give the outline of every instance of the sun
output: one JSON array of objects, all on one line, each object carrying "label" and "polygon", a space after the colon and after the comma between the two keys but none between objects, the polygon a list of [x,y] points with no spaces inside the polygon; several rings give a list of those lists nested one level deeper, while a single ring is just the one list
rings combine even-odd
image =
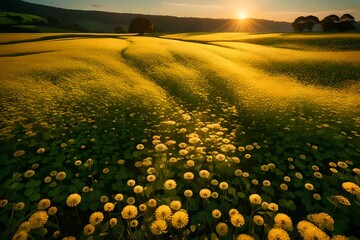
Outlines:
[{"label": "sun", "polygon": [[238,19],[246,19],[248,16],[246,11],[243,10],[239,12],[237,16]]}]

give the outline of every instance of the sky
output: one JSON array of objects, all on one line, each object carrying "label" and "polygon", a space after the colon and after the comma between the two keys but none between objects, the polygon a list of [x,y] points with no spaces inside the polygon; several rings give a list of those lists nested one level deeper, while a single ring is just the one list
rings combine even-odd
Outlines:
[{"label": "sky", "polygon": [[340,16],[343,14],[348,13],[354,16],[356,20],[360,20],[360,0],[24,0],[29,2],[70,9],[93,10],[114,12],[127,13],[136,13],[156,15],[169,15],[183,17],[227,18],[254,18],[292,22],[296,17],[300,16],[315,15],[321,19],[328,15],[333,14]]}]

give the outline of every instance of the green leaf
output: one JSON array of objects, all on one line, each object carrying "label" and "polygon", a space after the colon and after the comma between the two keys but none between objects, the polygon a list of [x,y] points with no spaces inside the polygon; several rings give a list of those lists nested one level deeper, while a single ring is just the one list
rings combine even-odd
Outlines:
[{"label": "green leaf", "polygon": [[32,203],[33,202],[38,201],[41,197],[42,196],[38,193],[36,193],[32,195],[29,199]]}]

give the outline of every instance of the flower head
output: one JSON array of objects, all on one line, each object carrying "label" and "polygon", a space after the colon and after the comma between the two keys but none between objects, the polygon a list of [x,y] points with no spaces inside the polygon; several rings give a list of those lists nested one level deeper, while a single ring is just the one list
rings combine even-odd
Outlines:
[{"label": "flower head", "polygon": [[290,237],[288,233],[284,230],[279,228],[275,228],[271,229],[268,233],[268,240],[290,240]]},{"label": "flower head", "polygon": [[188,224],[189,218],[187,213],[182,211],[176,211],[178,212],[174,213],[171,219],[171,222],[174,227],[180,229],[184,227]]},{"label": "flower head", "polygon": [[292,222],[291,218],[287,215],[282,213],[279,213],[275,216],[274,221],[274,227],[276,228],[280,228],[288,231],[292,231],[293,229]]},{"label": "flower head", "polygon": [[67,206],[72,207],[74,207],[78,205],[81,201],[81,196],[79,194],[75,193],[70,195],[69,195],[66,201]]},{"label": "flower head", "polygon": [[156,209],[155,214],[156,219],[164,219],[164,220],[172,218],[171,217],[171,213],[172,215],[171,208],[169,206],[165,205],[162,205],[160,206]]},{"label": "flower head", "polygon": [[131,219],[136,217],[138,212],[137,207],[133,205],[129,205],[125,206],[121,212],[121,216],[125,219]]},{"label": "flower head", "polygon": [[151,232],[155,235],[159,235],[167,232],[166,229],[167,229],[167,225],[166,221],[161,219],[158,219],[156,220],[152,223],[150,228]]}]

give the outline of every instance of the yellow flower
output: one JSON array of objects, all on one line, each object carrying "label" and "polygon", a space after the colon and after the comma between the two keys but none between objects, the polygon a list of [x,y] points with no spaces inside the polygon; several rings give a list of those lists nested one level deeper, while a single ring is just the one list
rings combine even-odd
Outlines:
[{"label": "yellow flower", "polygon": [[26,152],[23,150],[18,150],[12,155],[15,157],[19,157],[25,154]]},{"label": "yellow flower", "polygon": [[165,205],[162,205],[160,206],[156,209],[155,214],[156,219],[164,219],[164,220],[172,218],[171,217],[171,213],[172,215],[171,208],[169,206]]},{"label": "yellow flower", "polygon": [[360,187],[356,184],[352,182],[344,182],[342,185],[343,189],[350,193],[354,195],[359,195],[360,193]]},{"label": "yellow flower", "polygon": [[208,198],[211,196],[211,191],[208,189],[201,189],[199,193],[200,197],[203,198],[207,199]]},{"label": "yellow flower", "polygon": [[206,179],[210,177],[210,172],[207,170],[202,170],[199,172],[199,176],[202,178],[206,178]]},{"label": "yellow flower", "polygon": [[142,193],[144,189],[142,186],[138,185],[134,187],[134,193]]},{"label": "yellow flower", "polygon": [[274,212],[278,210],[278,205],[274,203],[270,203],[268,207],[269,210],[274,211]]},{"label": "yellow flower", "polygon": [[38,206],[37,205],[38,210],[44,210],[48,208],[51,204],[51,203],[50,199],[43,199],[39,201]]},{"label": "yellow flower", "polygon": [[0,207],[4,207],[8,204],[8,200],[7,199],[3,199],[1,200],[0,201]]},{"label": "yellow flower", "polygon": [[137,206],[132,205],[129,205],[125,206],[121,212],[122,217],[125,219],[131,219],[136,217],[138,212],[137,208],[135,207]]},{"label": "yellow flower", "polygon": [[262,200],[261,196],[257,194],[251,194],[249,197],[250,203],[254,204],[258,205],[256,204],[261,204]]},{"label": "yellow flower", "polygon": [[182,211],[176,211],[178,212],[174,213],[171,219],[171,222],[174,227],[178,229],[180,229],[184,227],[188,224],[189,218],[187,213]]},{"label": "yellow flower", "polygon": [[191,172],[185,172],[183,176],[184,179],[186,180],[190,180],[194,179],[194,174]]},{"label": "yellow flower", "polygon": [[155,235],[159,235],[166,232],[167,226],[166,221],[161,219],[158,219],[156,220],[152,223],[150,228],[151,232]]},{"label": "yellow flower", "polygon": [[113,210],[115,206],[113,203],[108,202],[108,204],[107,202],[104,206],[104,210],[109,212]]},{"label": "yellow flower", "polygon": [[192,197],[193,196],[193,192],[190,190],[185,190],[184,192],[184,196],[188,197]]},{"label": "yellow flower", "polygon": [[220,184],[219,182],[219,187],[221,190],[225,190],[228,189],[229,186],[227,182],[221,182]]},{"label": "yellow flower", "polygon": [[331,196],[336,199],[336,201],[343,205],[348,206],[352,205],[351,204],[349,200],[345,197],[340,195],[334,195],[336,196]]},{"label": "yellow flower", "polygon": [[314,188],[313,184],[309,183],[305,183],[305,185],[304,185],[306,189],[311,190],[315,189]]},{"label": "yellow flower", "polygon": [[315,227],[310,227],[305,230],[301,235],[304,239],[305,240],[311,240],[315,239],[318,240],[329,240],[330,238],[327,234],[320,229],[314,226]]},{"label": "yellow flower", "polygon": [[239,214],[235,214],[231,216],[230,219],[231,224],[236,227],[240,227],[244,225],[245,224],[245,220],[243,216],[244,215]]},{"label": "yellow flower", "polygon": [[220,222],[216,225],[216,232],[221,236],[225,236],[228,232],[228,227],[226,223]]},{"label": "yellow flower", "polygon": [[67,206],[72,207],[74,207],[78,205],[81,201],[81,196],[79,194],[75,193],[70,195],[69,195],[66,201]]},{"label": "yellow flower", "polygon": [[19,211],[23,209],[25,207],[25,203],[23,202],[19,202],[14,205],[14,209],[15,211]]},{"label": "yellow flower", "polygon": [[56,214],[57,212],[57,207],[53,206],[54,207],[50,207],[47,212],[49,213],[47,214],[51,216]]},{"label": "yellow flower", "polygon": [[264,224],[264,220],[262,216],[258,215],[255,215],[253,218],[254,225],[255,224],[258,226],[262,226]]},{"label": "yellow flower", "polygon": [[135,204],[136,201],[134,197],[128,197],[126,201],[128,205],[132,205]]},{"label": "yellow flower", "polygon": [[134,220],[130,221],[129,225],[131,226],[129,227],[137,227],[138,225],[138,220]]},{"label": "yellow flower", "polygon": [[334,229],[334,220],[329,214],[322,212],[320,213],[307,215],[307,219],[312,222],[321,229],[328,229],[329,231],[333,231]]},{"label": "yellow flower", "polygon": [[169,149],[167,147],[165,144],[159,143],[161,144],[157,144],[155,147],[155,150],[158,152],[163,152]]},{"label": "yellow flower", "polygon": [[115,195],[114,199],[117,201],[122,201],[124,197],[123,194],[119,193]]},{"label": "yellow flower", "polygon": [[66,177],[66,173],[64,172],[58,172],[55,177],[57,180],[61,181],[65,179]]},{"label": "yellow flower", "polygon": [[27,178],[29,178],[33,176],[34,174],[35,176],[35,171],[33,170],[28,170],[24,173],[24,177]]},{"label": "yellow flower", "polygon": [[268,240],[290,240],[290,236],[289,235],[285,230],[278,228],[272,228],[268,233]]},{"label": "yellow flower", "polygon": [[104,216],[102,212],[95,212],[91,214],[89,218],[89,223],[95,226],[96,225],[102,222],[104,218]]},{"label": "yellow flower", "polygon": [[157,203],[155,199],[149,199],[148,202],[148,206],[150,207],[154,207],[158,204]]},{"label": "yellow flower", "polygon": [[237,236],[236,240],[253,240],[255,239],[251,236],[246,234],[241,234]]},{"label": "yellow flower", "polygon": [[117,218],[111,218],[109,221],[110,226],[112,227],[116,225],[118,221]]},{"label": "yellow flower", "polygon": [[21,231],[16,233],[15,234],[12,238],[12,240],[27,240],[28,238],[28,233],[25,231]]},{"label": "yellow flower", "polygon": [[177,185],[175,181],[171,179],[167,180],[166,180],[164,184],[164,188],[167,190],[171,190],[176,188]]},{"label": "yellow flower", "polygon": [[215,218],[220,218],[221,216],[221,211],[217,209],[214,209],[212,212],[212,216]]},{"label": "yellow flower", "polygon": [[144,204],[140,204],[139,206],[139,210],[143,212],[147,210],[147,206]]},{"label": "yellow flower", "polygon": [[25,232],[30,232],[31,230],[30,222],[28,221],[26,221],[22,223],[18,226],[17,231],[18,232],[24,231]]},{"label": "yellow flower", "polygon": [[335,235],[330,239],[333,240],[349,240],[349,238],[345,236],[341,235]]},{"label": "yellow flower", "polygon": [[48,214],[44,211],[40,211],[33,213],[29,218],[29,222],[31,229],[34,229],[42,227],[48,220]]},{"label": "yellow flower", "polygon": [[179,210],[180,209],[182,205],[180,201],[175,200],[170,203],[170,208],[174,210]]},{"label": "yellow flower", "polygon": [[88,224],[84,227],[83,231],[84,235],[89,236],[94,233],[95,229],[94,225],[90,224]]},{"label": "yellow flower", "polygon": [[288,231],[292,231],[293,229],[292,222],[291,218],[287,215],[282,213],[279,213],[275,216],[274,221],[274,228],[280,228]]},{"label": "yellow flower", "polygon": [[234,209],[230,209],[229,211],[229,215],[230,217],[234,215],[239,214],[239,211],[238,210],[233,208]]},{"label": "yellow flower", "polygon": [[135,180],[131,179],[127,181],[127,185],[131,187],[135,186],[136,182]]}]

